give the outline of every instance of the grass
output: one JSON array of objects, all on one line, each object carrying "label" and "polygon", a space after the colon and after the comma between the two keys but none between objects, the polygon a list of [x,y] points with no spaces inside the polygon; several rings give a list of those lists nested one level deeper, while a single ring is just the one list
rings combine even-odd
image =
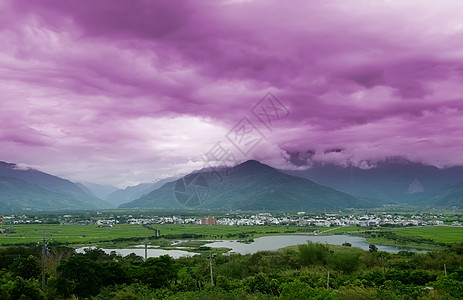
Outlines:
[{"label": "grass", "polygon": [[[383,237],[368,238],[366,241],[370,243],[388,245],[397,245],[421,248],[437,249],[444,247],[441,245],[436,245],[435,243],[451,243],[463,241],[463,227],[445,226],[432,226],[428,227],[414,227],[400,228],[388,230],[380,230],[383,231],[390,231],[394,233],[399,237],[410,238],[410,240],[405,239],[401,241],[397,241]],[[432,240],[434,243],[419,242],[414,241],[417,237]]]},{"label": "grass", "polygon": [[392,231],[400,236],[419,236],[426,239],[431,239],[437,242],[450,243],[463,241],[463,227],[447,226],[434,226],[430,227],[425,227],[411,228],[397,229]]},{"label": "grass", "polygon": [[442,246],[425,243],[409,242],[402,243],[394,240],[393,240],[380,237],[381,238],[367,238],[365,239],[367,243],[369,243],[377,245],[396,246],[405,250],[409,249],[409,248],[425,250],[439,250],[445,248]]},{"label": "grass", "polygon": [[[363,253],[368,251],[360,248],[337,245],[333,245],[327,244],[328,249],[333,251],[337,253]],[[291,245],[293,246],[288,246],[280,249],[277,251],[281,252],[290,251],[294,251],[299,252],[299,246],[301,245]]]},{"label": "grass", "polygon": [[303,227],[271,226],[229,226],[223,225],[213,226],[191,225],[164,224],[162,225],[150,225],[150,227],[160,230],[162,236],[168,235],[195,234],[200,234],[206,236],[207,238],[222,239],[237,239],[241,233],[241,236],[246,235],[246,238],[251,238],[269,235],[275,235],[296,233],[309,232],[320,229],[316,227]]},{"label": "grass", "polygon": [[80,244],[95,243],[112,240],[117,238],[128,237],[147,237],[153,235],[153,231],[150,230],[137,225],[118,225],[111,228],[107,227],[99,227],[95,225],[48,225],[36,224],[32,225],[24,224],[14,226],[15,233],[0,235],[0,245],[36,243],[42,241],[43,232],[46,231],[47,240],[51,242],[55,241],[57,242],[73,244]]},{"label": "grass", "polygon": [[319,231],[322,233],[324,232],[322,231],[328,231],[325,233],[330,234],[336,234],[350,232],[356,232],[366,230],[355,226],[347,226],[345,227],[341,227],[333,229],[323,229]]},{"label": "grass", "polygon": [[[114,246],[113,240],[123,238],[143,238],[155,235],[155,231],[139,225],[116,225],[112,228],[106,227],[99,227],[95,225],[64,225],[32,224],[21,224],[14,226],[15,233],[0,235],[0,246],[28,244],[41,242],[44,230],[46,232],[47,240],[51,242],[58,242],[66,244],[80,245],[95,244],[111,244]],[[297,227],[275,226],[212,226],[190,225],[162,224],[164,225],[150,225],[151,228],[160,230],[161,237],[171,236],[175,239],[180,239],[182,234],[193,234],[202,235],[204,239],[249,239],[269,235],[277,235],[308,232],[320,229],[316,227]],[[117,247],[125,247],[131,244],[140,244],[140,241],[117,241]],[[151,244],[166,246],[171,243],[163,239],[151,241]]]},{"label": "grass", "polygon": [[[14,226],[15,233],[0,235],[0,246],[15,245],[22,245],[41,242],[43,231],[46,231],[47,239],[51,242],[59,242],[65,244],[71,244],[75,246],[86,245],[93,245],[108,246],[120,248],[127,247],[142,243],[144,240],[132,241],[113,241],[122,238],[146,238],[155,235],[155,231],[138,225],[116,225],[111,228],[99,227],[95,225],[57,225],[35,224],[22,224]],[[180,235],[189,234],[203,235],[200,239],[223,239],[246,240],[257,238],[262,236],[291,234],[298,233],[311,232],[315,230],[324,231],[328,228],[283,226],[211,226],[165,224],[161,225],[150,225],[151,229],[160,229],[161,239],[150,240],[150,245],[157,245],[168,248],[173,240],[165,238],[169,236],[175,240],[182,239]],[[430,239],[438,243],[463,242],[463,227],[445,226],[431,226],[429,227],[409,227],[401,229],[382,229],[382,231],[391,231],[400,236],[420,237],[426,239]],[[439,246],[425,243],[407,242],[401,243],[382,237],[366,239],[370,243],[392,245],[398,245],[414,247],[439,248]],[[359,228],[352,226],[348,227],[335,228],[326,232],[326,234],[331,234],[349,232],[357,232]],[[185,246],[198,247],[205,243],[198,240],[184,243],[178,246]],[[191,238],[183,238],[189,240]]]}]

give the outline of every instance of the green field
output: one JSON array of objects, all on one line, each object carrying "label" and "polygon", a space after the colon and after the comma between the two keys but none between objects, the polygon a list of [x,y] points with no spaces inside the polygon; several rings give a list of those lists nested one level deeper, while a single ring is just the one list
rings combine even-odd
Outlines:
[{"label": "green field", "polygon": [[[80,245],[110,242],[116,239],[123,239],[153,237],[155,233],[154,229],[160,230],[161,237],[172,239],[190,238],[182,235],[201,235],[201,238],[212,239],[230,239],[255,238],[261,236],[270,235],[289,234],[299,232],[311,232],[320,228],[312,227],[259,226],[212,226],[190,225],[171,225],[167,224],[159,225],[150,225],[150,229],[137,225],[116,225],[112,228],[106,227],[99,227],[95,225],[44,225],[40,224],[28,225],[14,225],[15,233],[0,235],[0,246],[27,244],[41,242],[44,230],[46,233],[48,241],[69,244]],[[127,244],[128,240],[123,243]]]},{"label": "green field", "polygon": [[427,227],[409,228],[391,230],[400,236],[419,236],[426,239],[431,239],[437,242],[449,243],[458,242],[463,242],[463,227],[447,226],[435,226],[431,227]]},{"label": "green field", "polygon": [[347,226],[345,227],[340,227],[332,229],[326,229],[328,228],[320,229],[321,234],[322,233],[330,234],[341,233],[345,233],[354,232],[363,231],[364,229],[354,226]]},{"label": "green field", "polygon": [[51,242],[82,244],[113,240],[113,239],[125,237],[147,237],[153,235],[153,231],[136,225],[118,225],[111,228],[107,227],[99,227],[95,225],[48,225],[36,224],[32,225],[14,225],[15,234],[6,234],[0,235],[0,245],[13,244],[20,244],[40,242],[42,240],[43,232],[46,231],[47,240]]},{"label": "green field", "polygon": [[[429,226],[431,227],[400,228],[388,230],[378,230],[371,233],[376,236],[374,237],[367,238],[367,242],[376,244],[391,245],[399,245],[420,248],[436,249],[444,247],[446,244],[463,241],[463,227],[445,226]],[[392,233],[394,236],[381,235],[385,233]]]},{"label": "green field", "polygon": [[[170,240],[189,239],[229,239],[246,240],[268,235],[279,235],[318,231],[322,234],[356,233],[360,228],[354,227],[329,228],[282,226],[213,226],[160,224],[149,225],[149,228],[138,225],[116,225],[112,228],[93,225],[61,225],[23,224],[14,226],[15,233],[0,235],[0,246],[15,245],[26,245],[41,242],[44,230],[49,242],[74,245],[111,244],[118,247],[124,247],[141,243],[146,238],[150,237],[150,244],[168,246]],[[445,226],[433,226],[431,227],[423,227],[396,229],[384,229],[372,232],[376,237],[367,239],[369,243],[399,245],[430,248],[443,247],[437,243],[463,242],[463,227]],[[377,232],[392,232],[400,239],[390,239],[384,236],[379,236]],[[156,233],[154,229],[159,230],[161,238],[153,239]],[[426,241],[419,241],[420,237]]]},{"label": "green field", "polygon": [[[192,234],[201,234],[211,238],[217,238],[224,239],[231,238],[236,239],[239,234],[249,234],[249,237],[257,237],[266,235],[287,234],[301,232],[312,232],[321,228],[316,227],[298,227],[290,226],[292,227],[282,226],[228,226],[224,225],[212,226],[190,225],[174,225],[164,224],[162,225],[150,225],[150,227],[160,230],[162,236],[173,234],[173,235]],[[227,235],[233,235],[228,237]]]}]

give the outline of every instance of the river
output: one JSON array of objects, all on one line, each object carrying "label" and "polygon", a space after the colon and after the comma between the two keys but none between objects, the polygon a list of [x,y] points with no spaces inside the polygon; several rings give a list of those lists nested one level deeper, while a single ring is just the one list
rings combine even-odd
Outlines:
[{"label": "river", "polygon": [[[336,245],[341,245],[344,243],[350,243],[353,247],[357,247],[365,250],[369,250],[369,243],[365,242],[365,238],[359,236],[345,235],[313,236],[311,235],[284,235],[280,236],[267,236],[254,239],[254,242],[247,244],[231,240],[218,241],[203,245],[205,246],[215,248],[230,248],[232,252],[243,254],[252,254],[261,251],[275,251],[281,248],[294,245],[305,244],[309,241],[317,243]],[[379,251],[384,251],[392,253],[396,253],[402,250],[418,251],[413,249],[400,249],[397,247],[390,246],[376,245]]]},{"label": "river", "polygon": [[[279,236],[267,236],[253,239],[255,241],[248,244],[239,242],[235,240],[230,240],[214,241],[203,246],[214,248],[229,248],[231,252],[242,254],[252,254],[261,251],[274,251],[289,246],[304,244],[308,242],[336,245],[341,245],[344,243],[350,243],[353,247],[357,247],[366,250],[370,248],[364,237],[348,235],[332,235],[324,236],[302,235],[281,235]],[[158,257],[167,254],[174,258],[185,256],[192,256],[199,253],[195,253],[181,250],[173,250],[153,249],[151,247],[147,249],[147,257]],[[118,254],[125,256],[131,253],[144,257],[146,251],[138,245],[136,249],[102,249],[109,255],[113,250]],[[376,245],[379,251],[384,251],[392,253],[396,253],[402,250],[418,251],[414,249],[401,249],[397,247],[390,246]],[[83,253],[86,247],[77,248],[76,253]]]}]

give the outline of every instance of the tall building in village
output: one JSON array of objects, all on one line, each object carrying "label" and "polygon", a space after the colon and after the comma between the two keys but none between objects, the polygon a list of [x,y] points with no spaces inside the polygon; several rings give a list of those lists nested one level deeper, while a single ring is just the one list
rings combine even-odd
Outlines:
[{"label": "tall building in village", "polygon": [[216,217],[208,217],[210,216],[201,218],[201,225],[217,225],[217,221]]}]

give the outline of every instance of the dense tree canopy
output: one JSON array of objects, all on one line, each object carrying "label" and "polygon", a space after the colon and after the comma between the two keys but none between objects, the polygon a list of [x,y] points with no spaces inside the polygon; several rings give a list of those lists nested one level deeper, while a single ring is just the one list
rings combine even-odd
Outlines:
[{"label": "dense tree canopy", "polygon": [[[404,251],[394,254],[378,251],[365,251],[352,247],[309,244],[292,247],[275,252],[260,252],[250,255],[218,255],[212,260],[214,285],[210,285],[210,264],[208,254],[176,259],[166,256],[144,260],[136,255],[122,257],[113,253],[109,255],[98,249],[89,250],[82,254],[68,255],[72,249],[66,248],[52,248],[47,258],[48,264],[46,275],[47,286],[44,292],[40,288],[41,275],[40,252],[35,248],[0,248],[0,299],[68,299],[77,297],[81,299],[190,299],[460,299],[463,294],[463,243],[449,245],[445,250],[420,254]],[[59,261],[53,263],[49,261],[54,259]]]}]

